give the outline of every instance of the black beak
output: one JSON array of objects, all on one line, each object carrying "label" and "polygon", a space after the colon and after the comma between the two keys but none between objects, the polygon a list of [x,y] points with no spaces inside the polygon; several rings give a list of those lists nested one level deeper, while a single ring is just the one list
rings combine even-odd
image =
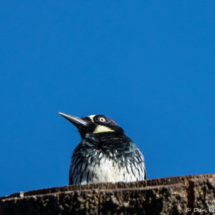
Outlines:
[{"label": "black beak", "polygon": [[82,119],[78,117],[72,116],[64,113],[58,112],[58,113],[69,121],[75,126],[79,129],[82,127],[86,127],[88,123]]}]

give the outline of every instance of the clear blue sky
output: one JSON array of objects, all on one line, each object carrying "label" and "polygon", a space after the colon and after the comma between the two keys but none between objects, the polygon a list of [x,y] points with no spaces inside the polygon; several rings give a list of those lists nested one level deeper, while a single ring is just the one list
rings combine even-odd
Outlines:
[{"label": "clear blue sky", "polygon": [[194,174],[214,173],[215,127],[215,0],[141,1],[93,1],[15,1],[0,1],[0,90],[1,94],[0,115],[0,196],[18,192],[50,187],[67,185],[70,160],[73,150],[79,142],[80,138],[76,128],[62,117],[58,115],[58,111],[81,117],[93,114],[103,114],[117,122],[137,145],[145,156],[148,179],[154,178]]}]

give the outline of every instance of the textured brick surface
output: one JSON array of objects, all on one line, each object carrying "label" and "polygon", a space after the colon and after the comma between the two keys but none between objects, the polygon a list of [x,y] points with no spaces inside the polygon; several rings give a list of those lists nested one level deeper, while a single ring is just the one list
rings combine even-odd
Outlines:
[{"label": "textured brick surface", "polygon": [[115,215],[129,215],[138,214],[142,215],[146,214],[161,215],[168,214],[172,215],[183,214],[215,214],[215,174],[208,174],[206,175],[194,175],[155,179],[131,183],[109,183],[85,185],[76,185],[43,189],[26,192],[15,193],[9,196],[3,197],[0,198],[0,215],[33,215],[42,214],[63,215],[76,214]]}]

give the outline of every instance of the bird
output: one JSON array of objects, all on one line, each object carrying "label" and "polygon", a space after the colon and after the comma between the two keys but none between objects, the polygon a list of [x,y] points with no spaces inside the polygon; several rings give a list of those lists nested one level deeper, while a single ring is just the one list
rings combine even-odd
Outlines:
[{"label": "bird", "polygon": [[74,150],[72,154],[69,172],[69,185],[81,184],[104,183],[109,182],[113,183],[120,182],[131,182],[146,180],[146,171],[144,159],[144,156],[132,140],[127,136],[122,128],[115,122],[109,118],[103,115],[91,115],[81,118],[63,113],[59,112],[60,115],[77,127],[81,137],[81,141]]}]

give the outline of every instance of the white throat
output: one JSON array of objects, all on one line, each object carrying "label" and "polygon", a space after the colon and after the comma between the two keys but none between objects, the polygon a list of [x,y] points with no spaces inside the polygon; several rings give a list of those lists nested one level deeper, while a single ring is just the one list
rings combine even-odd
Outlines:
[{"label": "white throat", "polygon": [[98,125],[94,131],[93,133],[95,134],[96,133],[110,132],[115,132],[115,131],[107,127],[102,125]]}]

